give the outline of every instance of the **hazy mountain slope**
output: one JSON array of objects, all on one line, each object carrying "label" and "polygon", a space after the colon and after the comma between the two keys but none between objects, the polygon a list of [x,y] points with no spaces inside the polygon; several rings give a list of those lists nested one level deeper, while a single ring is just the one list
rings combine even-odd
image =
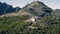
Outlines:
[{"label": "hazy mountain slope", "polygon": [[21,8],[18,7],[14,8],[10,5],[9,5],[6,3],[4,3],[0,2],[0,15],[8,13],[15,12],[21,9]]}]

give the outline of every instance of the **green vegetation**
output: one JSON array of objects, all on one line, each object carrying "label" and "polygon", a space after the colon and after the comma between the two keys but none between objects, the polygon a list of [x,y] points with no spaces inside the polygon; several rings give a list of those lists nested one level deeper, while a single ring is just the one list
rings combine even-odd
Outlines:
[{"label": "green vegetation", "polygon": [[[27,5],[19,11],[15,13],[8,14],[4,15],[1,16],[3,17],[0,17],[0,34],[60,34],[60,10],[56,10],[54,11],[50,8],[45,5],[44,3],[38,1],[36,2],[37,1],[33,2],[32,3]],[[35,18],[36,16],[41,18],[36,18],[36,21],[34,22],[31,21],[30,18],[33,17]],[[30,28],[28,27],[31,26]],[[31,28],[32,26],[33,28]],[[34,27],[35,27],[36,28],[34,28]]]},{"label": "green vegetation", "polygon": [[26,27],[24,26],[28,24],[28,22],[24,22],[24,20],[28,19],[30,17],[27,15],[25,16],[19,16],[7,17],[0,18],[0,34],[14,34],[12,33],[16,34],[14,33],[18,34],[18,31],[24,27]]},{"label": "green vegetation", "polygon": [[46,16],[41,19],[38,21],[37,21],[36,25],[33,26],[35,27],[39,27],[37,28],[29,28],[31,29],[27,28],[28,26],[31,22],[24,22],[24,20],[29,19],[29,16],[14,16],[12,17],[6,17],[0,18],[0,34],[59,34],[60,32],[60,19],[53,18],[50,16]]},{"label": "green vegetation", "polygon": [[45,16],[47,17],[44,17],[33,26],[38,28],[32,29],[30,29],[28,30],[29,34],[59,34],[60,32],[60,19],[57,19],[50,16]]}]

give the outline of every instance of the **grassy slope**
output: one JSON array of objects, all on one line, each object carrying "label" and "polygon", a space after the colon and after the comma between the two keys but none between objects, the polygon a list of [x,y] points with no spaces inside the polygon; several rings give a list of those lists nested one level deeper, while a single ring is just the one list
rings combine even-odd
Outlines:
[{"label": "grassy slope", "polygon": [[[28,24],[28,22],[24,22],[24,20],[29,19],[29,16],[25,16],[27,15],[23,16],[19,16],[7,17],[0,18],[0,34],[3,34],[1,33],[5,34],[7,30],[8,31],[13,30],[12,32],[14,32],[14,30],[12,29],[21,28]],[[9,33],[8,32],[8,34],[9,34]]]},{"label": "grassy slope", "polygon": [[[54,34],[58,34],[60,30],[59,30],[60,28],[59,23],[60,25],[60,20],[58,19],[53,18],[50,16],[43,17],[43,18],[36,23],[37,24],[33,26],[37,27],[39,28],[31,29],[27,29],[27,26],[32,22],[23,22],[28,19],[29,19],[29,16],[23,15],[24,16],[19,16],[7,17],[0,18],[0,34],[33,34],[31,33],[36,34],[43,33],[41,34],[45,33],[48,34],[53,33]],[[41,24],[42,24],[42,25],[41,26]]]}]

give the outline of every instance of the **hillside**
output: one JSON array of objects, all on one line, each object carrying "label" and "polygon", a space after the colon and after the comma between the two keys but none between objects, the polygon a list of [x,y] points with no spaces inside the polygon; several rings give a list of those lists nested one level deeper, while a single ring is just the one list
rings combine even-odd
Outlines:
[{"label": "hillside", "polygon": [[[60,19],[57,19],[50,16],[46,16],[42,18],[37,21],[35,22],[37,23],[30,21],[25,21],[31,18],[30,16],[26,15],[21,15],[23,16],[18,16],[8,17],[4,17],[0,18],[0,34],[51,34],[49,33],[55,34],[59,34],[60,30],[60,25],[59,27],[60,21]],[[35,23],[35,24],[34,25],[34,23]],[[33,25],[32,26],[32,24],[33,24]],[[30,28],[30,26],[31,26],[31,27]]]},{"label": "hillside", "polygon": [[[8,13],[0,16],[0,34],[60,34],[60,17],[59,17],[60,14],[59,12],[60,11],[59,9],[54,10],[53,9],[45,5],[43,2],[40,2],[40,1],[35,1],[31,3],[26,5],[26,6],[22,8],[18,12],[15,12],[14,13],[12,12],[12,13]],[[58,16],[58,17],[57,16]],[[58,18],[59,17],[59,18]]]}]

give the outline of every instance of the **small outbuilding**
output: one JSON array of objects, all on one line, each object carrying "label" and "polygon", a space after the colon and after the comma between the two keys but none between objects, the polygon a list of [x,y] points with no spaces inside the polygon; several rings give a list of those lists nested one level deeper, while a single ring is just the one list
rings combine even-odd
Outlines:
[{"label": "small outbuilding", "polygon": [[40,19],[40,17],[36,16],[34,17],[33,18],[32,16],[31,21],[34,22]]}]

